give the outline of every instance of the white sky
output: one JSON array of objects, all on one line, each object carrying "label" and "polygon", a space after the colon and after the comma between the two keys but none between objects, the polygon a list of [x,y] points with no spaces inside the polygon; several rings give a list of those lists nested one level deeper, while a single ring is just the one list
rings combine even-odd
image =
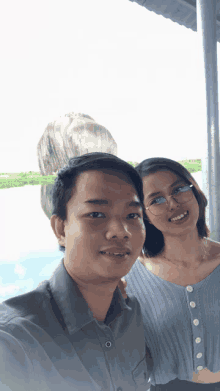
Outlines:
[{"label": "white sky", "polygon": [[0,172],[38,171],[37,144],[48,123],[69,112],[81,112],[89,115],[110,131],[118,146],[118,156],[124,159],[138,162],[151,156],[163,156],[178,160],[186,158],[201,158],[204,153],[206,138],[205,98],[203,76],[203,65],[201,61],[198,34],[151,12],[140,6],[127,0],[18,0],[8,0],[0,4],[1,69],[0,76],[1,123]]}]

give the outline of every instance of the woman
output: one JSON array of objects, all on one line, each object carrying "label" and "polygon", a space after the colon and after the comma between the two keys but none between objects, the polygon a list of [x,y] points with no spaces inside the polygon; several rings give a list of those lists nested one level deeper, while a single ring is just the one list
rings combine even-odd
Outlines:
[{"label": "woman", "polygon": [[196,182],[188,171],[180,164],[172,160],[164,158],[153,158],[142,161],[136,168],[143,180],[146,213],[147,217],[146,248],[145,253],[139,258],[125,277],[127,283],[126,294],[135,296],[140,303],[144,320],[146,340],[153,360],[153,370],[151,378],[151,391],[214,390],[220,390],[220,331],[219,327],[220,309],[220,243],[214,242],[209,239],[210,233],[205,222],[205,208],[207,204],[207,200]]}]

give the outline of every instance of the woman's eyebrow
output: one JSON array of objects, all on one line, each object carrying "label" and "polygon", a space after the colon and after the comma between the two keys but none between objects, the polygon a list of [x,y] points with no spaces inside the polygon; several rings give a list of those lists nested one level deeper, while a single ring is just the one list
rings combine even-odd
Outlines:
[{"label": "woman's eyebrow", "polygon": [[[186,182],[182,179],[179,179],[175,181],[170,187],[172,187],[179,183],[181,183]],[[158,192],[152,193],[147,196],[148,198],[149,196],[149,198],[159,194],[162,192],[160,191]]]}]

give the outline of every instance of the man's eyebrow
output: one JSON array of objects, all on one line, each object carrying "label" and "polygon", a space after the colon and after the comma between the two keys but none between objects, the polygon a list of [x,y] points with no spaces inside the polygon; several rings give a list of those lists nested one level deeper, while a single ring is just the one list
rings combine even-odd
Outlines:
[{"label": "man's eyebrow", "polygon": [[[108,200],[104,199],[91,199],[89,200],[88,200],[84,202],[85,204],[100,205],[107,205],[109,204]],[[137,201],[132,201],[131,203],[130,201],[129,207],[141,207],[142,209],[142,205],[141,202]]]},{"label": "man's eyebrow", "polygon": [[134,207],[138,207],[142,208],[142,206],[141,202],[137,201],[132,201],[129,205],[129,206]]},{"label": "man's eyebrow", "polygon": [[[183,179],[179,179],[175,181],[171,186],[172,187],[179,183],[182,183],[186,181]],[[162,192],[160,191],[158,192],[152,193],[148,195],[149,198],[159,194]]]},{"label": "man's eyebrow", "polygon": [[88,204],[99,205],[108,204],[108,201],[104,199],[91,199],[86,201],[83,203]]}]

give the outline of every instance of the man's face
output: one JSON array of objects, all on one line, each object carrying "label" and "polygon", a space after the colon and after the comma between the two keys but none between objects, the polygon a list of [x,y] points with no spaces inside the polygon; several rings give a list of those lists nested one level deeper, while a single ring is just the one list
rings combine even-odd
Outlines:
[{"label": "man's face", "polygon": [[[67,218],[64,224],[64,234],[59,242],[65,246],[65,253],[64,264],[68,270],[71,270],[71,277],[75,276],[79,279],[90,281],[115,281],[127,274],[142,250],[145,239],[145,227],[143,221],[143,214],[139,199],[136,190],[124,175],[109,171],[103,172],[94,170],[81,173],[77,178],[73,194],[67,205]],[[125,255],[112,255],[112,253],[122,253]],[[111,252],[110,256],[107,252]]]}]

